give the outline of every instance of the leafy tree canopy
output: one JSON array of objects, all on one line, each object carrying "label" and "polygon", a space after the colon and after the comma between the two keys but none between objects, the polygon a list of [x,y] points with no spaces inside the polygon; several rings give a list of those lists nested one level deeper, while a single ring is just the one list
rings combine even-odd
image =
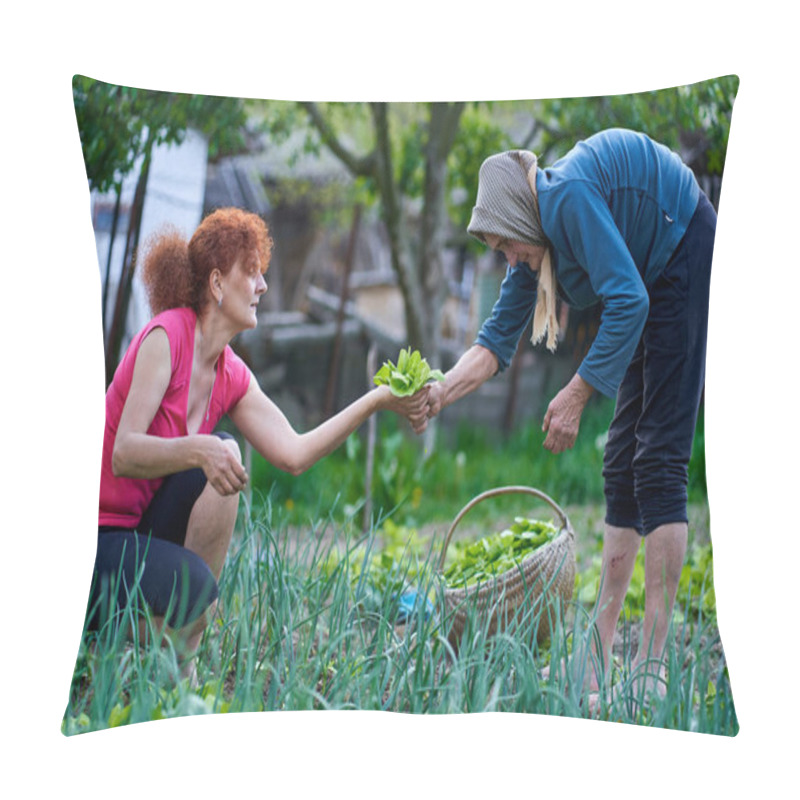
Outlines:
[{"label": "leafy tree canopy", "polygon": [[689,85],[634,94],[543,100],[531,131],[531,138],[539,138],[541,160],[546,164],[565,153],[577,141],[605,128],[622,127],[638,130],[677,151],[682,147],[694,149],[692,164],[710,175],[721,175],[723,171],[733,105],[739,82],[738,76],[732,75]]},{"label": "leafy tree canopy", "polygon": [[90,186],[101,192],[107,191],[131,171],[139,156],[161,143],[181,143],[189,127],[197,129],[209,139],[209,156],[213,159],[245,148],[245,127],[248,119],[245,101],[241,99],[145,90],[103,83],[77,74],[73,79],[73,97],[83,154]]},{"label": "leafy tree canopy", "polygon": [[[349,201],[369,207],[380,201],[380,191],[377,184],[379,155],[373,116],[369,104],[329,102],[310,105],[285,101],[267,101],[259,106],[259,119],[272,144],[283,145],[293,139],[295,145],[287,149],[287,164],[294,167],[301,156],[319,156],[327,150],[346,166],[353,180]],[[508,114],[502,110],[506,104],[475,102],[465,104],[451,149],[447,156],[446,194],[448,211],[457,229],[466,228],[473,202],[480,164],[487,154],[512,147],[513,143],[507,130]],[[400,103],[384,104],[390,111],[389,139],[390,151],[383,156],[392,165],[392,178],[398,196],[404,198],[406,207],[413,209],[424,195],[426,175],[426,148],[431,138],[430,103]],[[339,206],[338,210],[350,216],[350,209]],[[291,181],[296,191],[301,184]],[[312,185],[303,183],[308,192]]]},{"label": "leafy tree canopy", "polygon": [[[513,148],[534,149],[543,165],[551,164],[580,140],[609,127],[624,127],[642,131],[673,149],[690,153],[692,167],[709,175],[720,175],[723,171],[733,104],[739,81],[735,74],[690,85],[638,93],[592,97],[494,102],[473,102],[465,104],[447,161],[446,194],[449,221],[456,236],[462,235],[468,248],[480,247],[464,234],[474,202],[481,162],[490,154]],[[294,136],[296,144],[288,156],[290,164],[301,155],[320,155],[326,148],[346,166],[355,180],[352,198],[368,206],[378,201],[375,131],[368,103],[317,103],[309,114],[310,103],[268,102],[259,107],[264,129],[274,143],[284,143]],[[392,173],[398,197],[404,198],[404,207],[413,209],[425,194],[425,150],[430,138],[430,103],[392,103],[390,132]]]}]

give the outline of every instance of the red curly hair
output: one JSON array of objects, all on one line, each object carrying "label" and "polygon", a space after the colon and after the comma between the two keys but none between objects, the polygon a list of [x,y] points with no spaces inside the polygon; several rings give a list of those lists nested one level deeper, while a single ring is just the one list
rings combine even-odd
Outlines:
[{"label": "red curly hair", "polygon": [[237,208],[225,208],[214,211],[203,220],[189,241],[176,229],[168,226],[148,239],[143,264],[142,277],[153,314],[175,307],[191,307],[199,314],[209,299],[208,279],[213,270],[217,269],[225,276],[241,257],[246,268],[265,273],[271,259],[272,243],[266,223],[257,214]]}]

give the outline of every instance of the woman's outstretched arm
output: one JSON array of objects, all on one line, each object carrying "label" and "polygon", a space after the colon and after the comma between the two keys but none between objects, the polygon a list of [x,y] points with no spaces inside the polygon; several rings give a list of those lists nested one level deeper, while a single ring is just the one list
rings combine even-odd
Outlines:
[{"label": "woman's outstretched arm", "polygon": [[297,433],[279,408],[262,391],[254,377],[245,395],[230,413],[231,419],[243,435],[260,454],[276,467],[293,475],[299,475],[342,444],[350,434],[378,410],[391,410],[404,416],[420,413],[427,403],[428,387],[424,388],[411,397],[398,398],[391,394],[387,386],[381,386],[369,391],[332,417],[306,433]]}]

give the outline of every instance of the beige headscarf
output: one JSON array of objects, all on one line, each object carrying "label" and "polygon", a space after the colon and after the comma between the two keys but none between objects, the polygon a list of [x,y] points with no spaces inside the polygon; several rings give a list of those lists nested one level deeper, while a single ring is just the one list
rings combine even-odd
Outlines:
[{"label": "beige headscarf", "polygon": [[481,165],[476,203],[467,229],[469,233],[485,243],[487,234],[544,247],[545,253],[540,267],[531,341],[535,345],[546,336],[546,346],[552,353],[556,348],[559,329],[556,313],[556,289],[549,249],[549,243],[542,229],[536,184],[537,158],[531,151],[514,150],[488,157]]}]

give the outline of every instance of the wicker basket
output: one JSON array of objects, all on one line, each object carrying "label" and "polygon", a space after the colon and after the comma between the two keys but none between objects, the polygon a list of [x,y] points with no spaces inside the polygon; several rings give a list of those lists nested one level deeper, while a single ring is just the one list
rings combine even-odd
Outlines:
[{"label": "wicker basket", "polygon": [[491,582],[463,588],[444,588],[445,617],[452,622],[448,638],[455,648],[466,627],[471,608],[485,621],[488,613],[487,633],[491,635],[509,628],[524,611],[538,613],[541,607],[537,637],[539,642],[546,640],[551,633],[553,600],[567,604],[573,596],[576,565],[575,560],[575,536],[572,526],[563,510],[548,496],[536,489],[523,486],[509,486],[488,490],[473,498],[458,514],[445,537],[438,567],[440,575],[443,570],[448,546],[453,533],[464,516],[479,503],[497,496],[518,493],[528,494],[547,502],[559,517],[560,531],[554,539],[535,550],[515,567],[497,576]]}]

